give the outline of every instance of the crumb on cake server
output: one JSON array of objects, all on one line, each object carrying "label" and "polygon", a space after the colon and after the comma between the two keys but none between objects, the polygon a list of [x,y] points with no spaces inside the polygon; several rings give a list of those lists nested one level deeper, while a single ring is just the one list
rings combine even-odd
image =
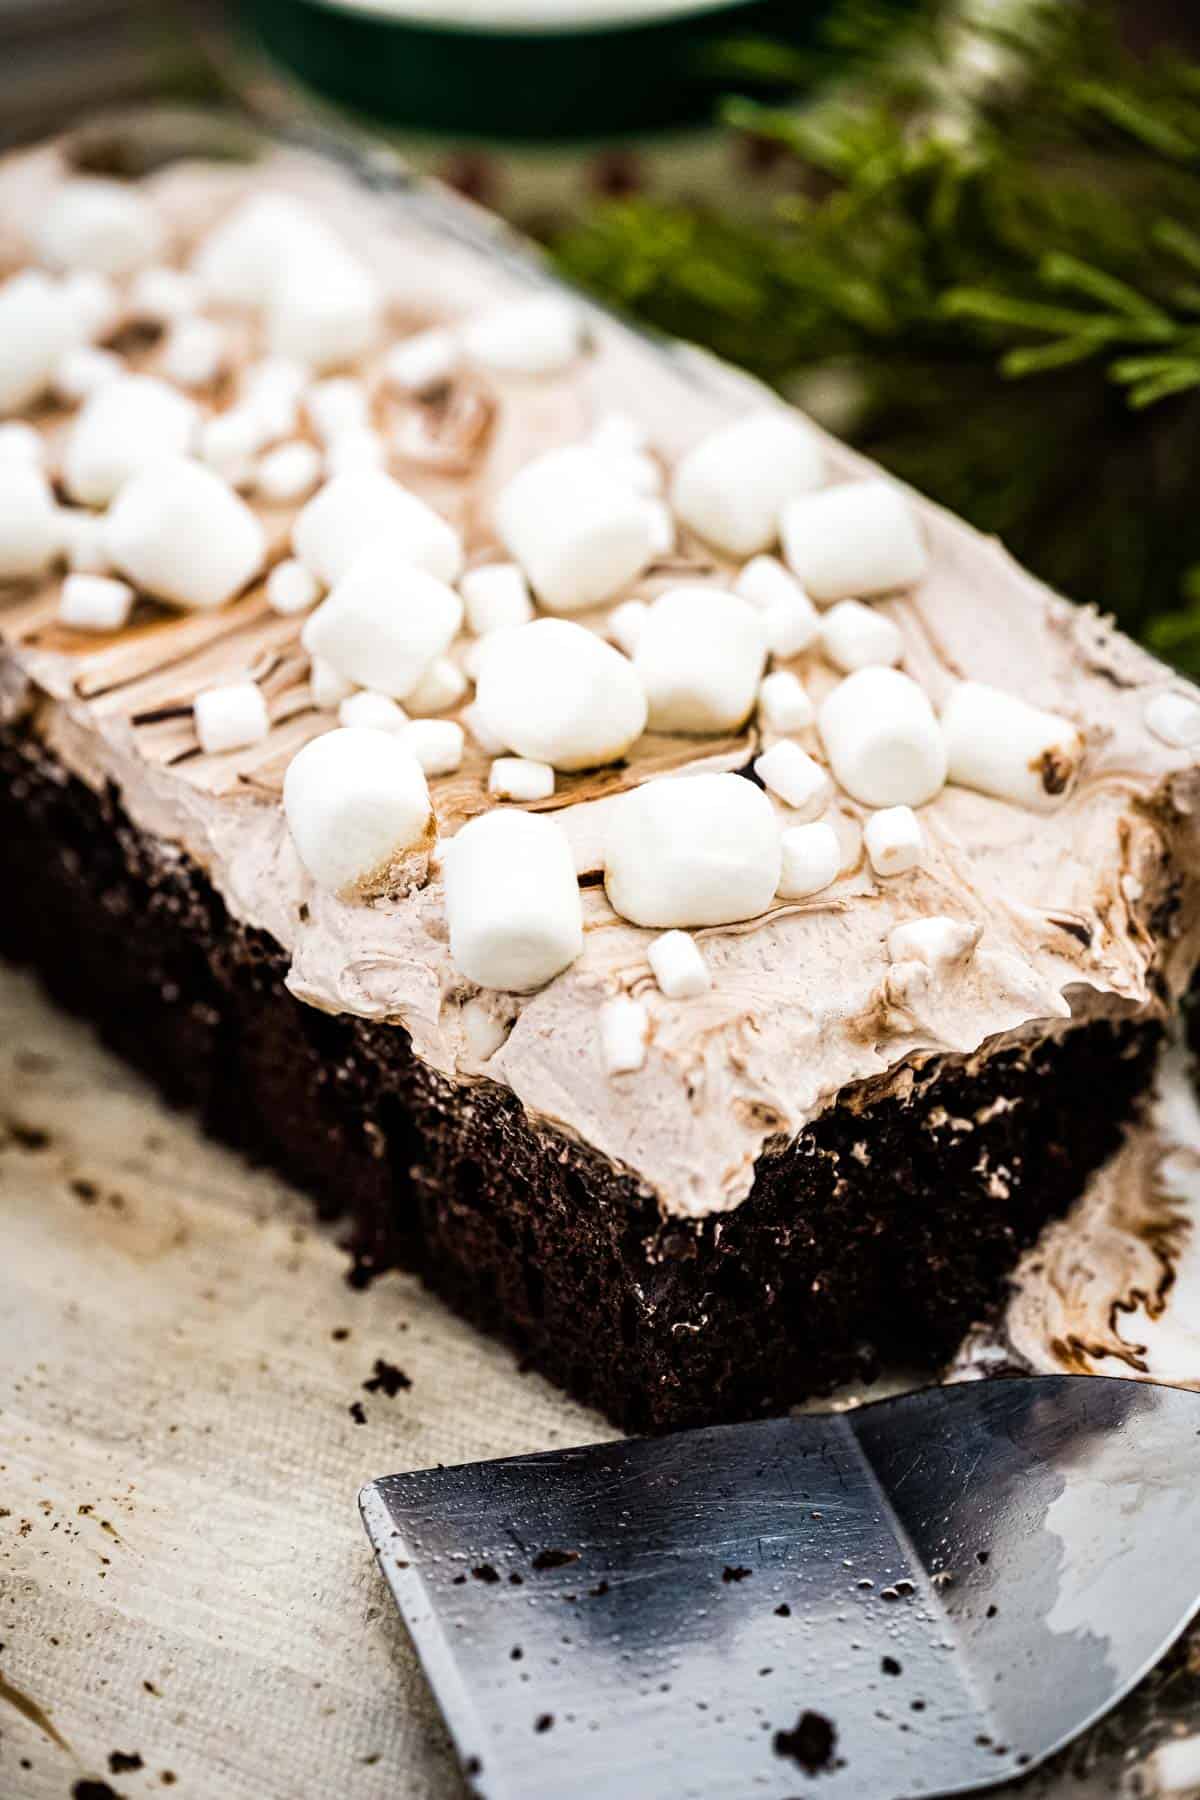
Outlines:
[{"label": "crumb on cake server", "polygon": [[183,160],[130,183],[80,173],[56,144],[0,164],[0,945],[224,1140],[274,1164],[353,1225],[360,1270],[402,1264],[581,1398],[635,1429],[747,1416],[797,1401],[889,1359],[931,1363],[998,1299],[1019,1252],[1072,1201],[1141,1102],[1159,1039],[1200,958],[1200,695],[1095,616],[1048,593],[987,540],[891,481],[744,378],[693,353],[652,345],[495,249],[450,199],[363,182],[311,152],[273,147],[250,166]]}]

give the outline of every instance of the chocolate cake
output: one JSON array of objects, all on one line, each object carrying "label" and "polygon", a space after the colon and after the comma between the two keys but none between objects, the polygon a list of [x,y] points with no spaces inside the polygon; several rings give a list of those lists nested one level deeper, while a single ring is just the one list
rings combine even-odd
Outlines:
[{"label": "chocolate cake", "polygon": [[929,1366],[1000,1299],[1015,1259],[1119,1142],[1200,955],[1200,697],[1093,613],[1051,595],[987,542],[715,363],[639,336],[554,288],[470,211],[430,190],[364,183],[308,152],[274,147],[252,166],[182,161],[120,188],[81,178],[55,144],[0,167],[0,720],[0,945],[217,1136],[278,1168],[351,1226],[358,1272],[402,1265],[556,1381],[632,1429],[658,1429],[776,1410],[892,1360]]}]

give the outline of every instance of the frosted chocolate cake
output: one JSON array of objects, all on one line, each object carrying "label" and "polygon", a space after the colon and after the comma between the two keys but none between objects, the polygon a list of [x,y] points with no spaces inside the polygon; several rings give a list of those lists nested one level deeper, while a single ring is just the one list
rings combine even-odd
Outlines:
[{"label": "frosted chocolate cake", "polygon": [[1015,1259],[1115,1147],[1145,1092],[1158,1042],[1200,957],[1200,696],[1086,610],[1057,599],[971,530],[897,485],[742,377],[690,353],[652,345],[541,279],[438,196],[371,190],[305,152],[275,149],[252,167],[181,161],[132,184],[80,174],[54,145],[0,167],[0,944],[217,1135],[278,1167],[352,1225],[359,1271],[403,1265],[569,1390],[636,1429],[777,1410],[891,1359],[931,1364],[1000,1299]]}]

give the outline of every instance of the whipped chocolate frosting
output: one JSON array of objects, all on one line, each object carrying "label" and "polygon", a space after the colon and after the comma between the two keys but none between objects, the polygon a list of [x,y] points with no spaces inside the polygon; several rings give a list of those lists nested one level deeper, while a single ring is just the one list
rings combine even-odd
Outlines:
[{"label": "whipped chocolate frosting", "polygon": [[[299,620],[272,613],[260,584],[217,614],[178,617],[145,605],[125,632],[97,642],[56,623],[58,582],[0,591],[0,718],[25,715],[62,763],[91,785],[114,783],[131,818],[200,863],[236,918],[270,932],[292,959],[287,985],[304,1003],[405,1028],[419,1057],[453,1081],[491,1080],[509,1086],[531,1113],[632,1171],[667,1212],[695,1217],[736,1207],[750,1192],[757,1157],[785,1143],[825,1108],[902,1086],[914,1062],[933,1055],[971,1058],[1099,1016],[1167,1013],[1200,960],[1200,749],[1167,745],[1145,723],[1150,699],[1189,688],[1092,612],[1061,600],[1016,567],[999,546],[915,496],[930,550],[930,572],[913,592],[880,603],[905,637],[904,665],[938,704],[957,678],[985,680],[1076,722],[1087,745],[1080,781],[1053,811],[1036,813],[951,786],[920,813],[930,851],[921,869],[886,881],[874,876],[860,846],[864,810],[841,793],[831,812],[851,871],[813,900],[779,904],[755,921],[699,932],[714,981],[708,995],[674,1003],[658,994],[645,954],[652,937],[613,914],[598,880],[604,814],[616,793],[655,774],[745,767],[761,744],[757,728],[723,740],[645,737],[622,766],[564,778],[547,802],[571,837],[584,886],[585,950],[576,964],[539,992],[522,998],[474,990],[450,964],[439,876],[401,899],[355,905],[315,889],[296,857],[279,805],[284,768],[299,746],[336,721],[311,707]],[[652,345],[596,309],[588,309],[590,346],[564,375],[546,379],[467,376],[436,404],[384,400],[395,474],[460,527],[472,563],[501,556],[489,519],[494,493],[535,452],[579,440],[606,411],[634,413],[666,466],[721,421],[775,402],[758,385],[694,352]],[[393,334],[467,316],[522,290],[529,274],[454,238],[430,210],[372,196],[313,156],[279,149],[252,168],[182,163],[149,179],[179,257],[244,193],[264,187],[303,194],[372,264],[390,296]],[[199,752],[190,707],[199,688],[250,669],[269,698],[273,729],[264,745],[214,758]],[[54,149],[10,159],[0,170],[0,275],[28,260],[27,226],[65,170]],[[936,913],[979,927],[976,951],[918,987],[891,964],[886,940],[896,924]],[[647,1001],[652,1030],[645,1068],[613,1078],[603,1068],[597,1012],[622,991]],[[430,783],[443,840],[486,805],[487,758],[473,750],[458,773]],[[727,574],[705,546],[688,541],[627,591],[645,598],[671,584]],[[817,702],[838,678],[814,650],[791,663]],[[293,508],[257,502],[276,560],[286,554]],[[827,439],[831,480],[876,473],[872,464]],[[48,407],[37,414],[53,466],[68,416]],[[154,344],[130,352],[132,366],[155,369]],[[812,730],[801,741],[820,758]]]}]

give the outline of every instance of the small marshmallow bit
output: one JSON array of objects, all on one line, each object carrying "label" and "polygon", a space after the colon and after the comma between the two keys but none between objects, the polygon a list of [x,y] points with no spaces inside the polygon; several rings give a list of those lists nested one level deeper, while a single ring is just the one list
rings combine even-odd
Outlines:
[{"label": "small marshmallow bit", "polygon": [[582,340],[582,317],[575,303],[555,295],[539,295],[507,304],[469,322],[460,333],[463,350],[472,362],[496,373],[535,376],[555,375],[568,367],[580,351]]},{"label": "small marshmallow bit", "polygon": [[342,700],[338,708],[339,723],[344,727],[357,727],[385,731],[400,731],[408,724],[408,715],[391,697],[378,692],[362,689]]},{"label": "small marshmallow bit", "polygon": [[343,700],[356,691],[354,683],[345,679],[328,663],[316,656],[311,662],[309,682],[310,695],[314,708],[323,711],[335,711]]},{"label": "small marshmallow bit", "polygon": [[853,798],[866,806],[923,805],[939,792],[946,781],[946,750],[942,733],[924,690],[909,677],[894,669],[868,668],[848,676],[824,700],[818,714],[820,734],[834,777]]},{"label": "small marshmallow bit", "polygon": [[81,631],[108,632],[119,631],[127,624],[135,599],[134,590],[125,582],[91,573],[74,573],[67,576],[62,585],[59,604],[59,622],[69,628]]},{"label": "small marshmallow bit", "polygon": [[593,425],[588,435],[588,441],[595,449],[608,454],[626,455],[645,452],[649,444],[648,434],[640,421],[631,415],[620,411],[611,411],[602,415]]},{"label": "small marshmallow bit", "polygon": [[779,898],[787,900],[802,899],[825,889],[835,881],[840,873],[842,860],[840,843],[834,827],[823,820],[791,827],[783,832],[781,870],[777,891]]},{"label": "small marshmallow bit", "polygon": [[951,782],[1039,811],[1052,806],[1066,793],[1078,772],[1083,752],[1082,738],[1076,726],[1063,717],[1035,708],[1016,696],[983,683],[964,681],[953,687],[941,715]]},{"label": "small marshmallow bit", "polygon": [[467,692],[469,684],[464,674],[451,658],[443,656],[434,659],[425,671],[417,685],[406,698],[406,707],[410,714],[418,718],[442,713],[458,703]]},{"label": "small marshmallow bit", "polygon": [[262,691],[253,681],[246,680],[212,688],[198,694],[194,703],[194,718],[197,735],[204,754],[217,755],[249,747],[266,739],[270,728],[268,709]]},{"label": "small marshmallow bit", "polygon": [[846,674],[871,666],[895,666],[902,658],[904,647],[903,636],[896,624],[876,609],[855,600],[845,600],[833,605],[820,624],[821,647],[828,660]]},{"label": "small marshmallow bit", "polygon": [[785,601],[804,595],[804,590],[779,559],[774,555],[760,554],[751,558],[740,570],[733,584],[735,591],[762,612]]},{"label": "small marshmallow bit", "polygon": [[366,430],[371,423],[366,388],[360,377],[341,376],[315,382],[306,392],[305,405],[309,419],[317,436],[327,445],[344,433]]},{"label": "small marshmallow bit", "polygon": [[671,490],[675,513],[697,535],[732,556],[747,557],[770,548],[778,539],[780,509],[796,495],[820,486],[824,478],[824,454],[816,433],[802,420],[781,408],[758,412],[714,432],[694,447],[679,464]]},{"label": "small marshmallow bit", "polygon": [[981,927],[944,916],[931,916],[907,921],[893,928],[887,939],[889,957],[893,963],[916,961],[935,971],[943,971],[957,963],[967,961],[981,938]]},{"label": "small marshmallow bit", "polygon": [[684,931],[671,930],[656,938],[648,947],[647,956],[660,991],[666,998],[676,1000],[696,998],[710,990],[712,983],[711,973],[694,938]]},{"label": "small marshmallow bit", "polygon": [[739,729],[753,708],[767,656],[765,634],[760,615],[748,602],[726,590],[685,585],[665,592],[651,605],[634,650],[633,664],[645,687],[651,728],[662,732],[712,734]]},{"label": "small marshmallow bit", "polygon": [[261,569],[267,547],[262,525],[246,503],[214,472],[199,463],[179,457],[145,468],[124,486],[109,511],[106,536],[109,552],[116,568],[140,588],[180,607],[206,611],[223,605],[245,588]]},{"label": "small marshmallow bit", "polygon": [[1145,1782],[1147,1792],[1161,1800],[1193,1800],[1200,1787],[1200,1734],[1166,1739],[1147,1758],[1139,1783]]},{"label": "small marshmallow bit", "polygon": [[49,388],[62,355],[83,335],[61,286],[39,271],[27,270],[0,284],[0,415],[16,412],[33,403]]},{"label": "small marshmallow bit", "polygon": [[508,748],[489,727],[477,704],[473,703],[464,710],[462,717],[464,726],[480,750],[486,755],[494,757],[504,753]]},{"label": "small marshmallow bit", "polygon": [[924,842],[920,824],[911,808],[904,804],[876,811],[869,817],[863,829],[863,841],[873,869],[879,876],[893,876],[909,872],[919,866],[923,858]]},{"label": "small marshmallow bit", "polygon": [[820,629],[819,615],[802,588],[775,557],[760,554],[745,565],[734,582],[734,590],[759,610],[762,616],[769,649],[773,655],[786,660],[803,653],[816,639]]},{"label": "small marshmallow bit", "polygon": [[61,285],[61,295],[74,321],[76,338],[93,341],[106,335],[119,325],[123,309],[121,298],[116,285],[108,277],[92,271],[80,270],[66,276]]},{"label": "small marshmallow bit", "polygon": [[650,1025],[649,1015],[644,1004],[628,996],[619,996],[602,1005],[599,1016],[601,1052],[606,1071],[611,1076],[638,1071],[645,1065]]},{"label": "small marshmallow bit", "polygon": [[323,657],[348,679],[402,701],[415,689],[432,660],[445,652],[462,623],[462,602],[455,591],[424,570],[398,561],[389,542],[366,549],[305,624],[301,639],[310,655]]},{"label": "small marshmallow bit", "polygon": [[68,435],[63,458],[64,481],[73,497],[90,505],[106,505],[138,471],[158,468],[165,460],[184,456],[196,430],[199,415],[194,404],[167,383],[148,375],[126,374],[104,384],[82,407]]},{"label": "small marshmallow bit", "polygon": [[675,518],[668,505],[663,500],[649,499],[643,502],[650,538],[651,557],[655,559],[670,556],[676,547],[677,537]]},{"label": "small marshmallow bit", "polygon": [[110,351],[87,344],[81,344],[65,352],[56,366],[53,379],[53,387],[58,396],[69,403],[76,403],[85,400],[107,383],[124,374],[124,365],[120,357]]},{"label": "small marshmallow bit", "polygon": [[321,589],[316,579],[306,567],[295,559],[288,559],[279,563],[271,570],[266,583],[266,596],[269,604],[275,612],[285,616],[310,611],[321,596]]},{"label": "small marshmallow bit", "polygon": [[590,441],[588,447],[600,455],[613,478],[646,500],[657,498],[663,487],[663,472],[656,460],[645,452],[619,452],[601,449]]},{"label": "small marshmallow bit", "polygon": [[242,383],[240,404],[255,414],[259,420],[261,443],[270,443],[293,434],[298,428],[301,399],[309,382],[309,373],[302,365],[284,357],[267,357],[252,365],[247,371]]},{"label": "small marshmallow bit", "polygon": [[329,588],[341,580],[364,549],[386,539],[394,563],[413,565],[448,583],[456,581],[462,566],[462,547],[458,533],[435,511],[381,470],[349,471],[334,477],[308,502],[293,525],[293,543],[297,554]]},{"label": "small marshmallow bit", "polygon": [[210,386],[222,372],[228,352],[226,333],[215,321],[199,316],[181,318],[171,329],[164,348],[160,365],[162,374],[171,381],[186,388],[202,388]]},{"label": "small marshmallow bit", "polygon": [[621,759],[646,728],[646,699],[633,665],[616,650],[580,625],[557,619],[542,619],[489,636],[478,673],[476,705],[490,732],[515,753],[568,772],[595,767]]},{"label": "small marshmallow bit", "polygon": [[349,472],[383,469],[387,461],[387,449],[381,437],[372,428],[345,431],[333,439],[326,452],[326,466],[331,476]]},{"label": "small marshmallow bit", "polygon": [[384,298],[372,272],[334,241],[319,258],[283,266],[267,307],[267,336],[272,350],[319,370],[340,368],[369,351],[381,328]]},{"label": "small marshmallow bit", "polygon": [[35,427],[19,420],[0,424],[0,465],[17,462],[39,469],[44,465],[46,452],[42,437]]},{"label": "small marshmallow bit", "polygon": [[63,531],[51,488],[41,469],[29,463],[14,459],[0,464],[0,581],[29,578],[42,574],[62,547]]},{"label": "small marshmallow bit", "polygon": [[420,764],[394,733],[358,728],[340,728],[310,740],[289,763],[284,782],[284,812],[299,858],[317,886],[347,899],[370,898],[402,883],[405,862],[413,853],[431,848],[437,833],[425,776]]},{"label": "small marshmallow bit", "polygon": [[276,504],[285,504],[306,499],[317,485],[322,473],[322,459],[315,447],[303,439],[280,445],[263,456],[257,467],[255,489],[263,500]]},{"label": "small marshmallow bit", "polygon": [[415,334],[391,346],[383,360],[383,375],[386,382],[403,393],[422,394],[448,383],[457,372],[461,358],[460,346],[452,332],[439,328],[433,328]]},{"label": "small marshmallow bit", "polygon": [[1169,690],[1159,692],[1147,699],[1144,709],[1144,717],[1147,728],[1161,741],[1174,748],[1190,748],[1200,744],[1200,700],[1191,695]]},{"label": "small marshmallow bit", "polygon": [[168,266],[156,265],[139,270],[129,288],[128,300],[131,311],[138,317],[168,324],[198,311],[200,304],[199,288],[194,278],[182,271]]},{"label": "small marshmallow bit", "polygon": [[449,843],[444,854],[445,901],[452,961],[462,976],[483,987],[526,993],[544,985],[577,959],[583,948],[582,905],[570,840],[559,824],[545,816],[502,808],[483,813],[466,824]]},{"label": "small marshmallow bit", "polygon": [[754,761],[755,772],[768,790],[776,795],[790,808],[797,811],[817,811],[828,802],[830,784],[825,769],[789,738],[782,738]]},{"label": "small marshmallow bit", "polygon": [[921,579],[927,568],[927,555],[914,510],[902,491],[886,480],[872,479],[847,483],[790,500],[782,514],[781,529],[786,560],[811,597],[822,605],[853,596],[871,596],[912,585]]},{"label": "small marshmallow bit", "polygon": [[651,557],[651,528],[644,501],[611,475],[603,457],[587,447],[573,446],[544,453],[521,470],[496,498],[495,520],[502,542],[524,570],[539,601],[552,613],[573,613],[611,598],[643,569]]},{"label": "small marshmallow bit", "polygon": [[233,486],[241,488],[253,485],[255,480],[254,457],[263,440],[261,421],[252,410],[244,406],[237,406],[204,420],[198,433],[197,452],[200,460],[216,471]]},{"label": "small marshmallow bit", "polygon": [[530,802],[543,800],[553,796],[555,784],[555,771],[550,764],[520,757],[501,757],[492,762],[489,773],[488,792],[492,798],[517,802]]},{"label": "small marshmallow bit", "polygon": [[800,732],[812,725],[815,715],[813,704],[798,677],[792,671],[780,670],[766,676],[760,684],[758,699],[760,719],[767,728],[774,732],[787,734]]},{"label": "small marshmallow bit", "polygon": [[605,879],[608,898],[615,911],[638,926],[662,928],[731,924],[765,912],[775,893],[781,870],[780,829],[771,802],[759,787],[735,774],[701,774],[677,778],[656,778],[620,797],[609,818],[605,850]]},{"label": "small marshmallow bit", "polygon": [[111,567],[106,535],[106,517],[84,510],[61,509],[59,515],[62,544],[69,567],[74,572],[90,574],[103,574]]},{"label": "small marshmallow bit", "polygon": [[632,657],[649,613],[649,606],[643,601],[631,600],[621,603],[609,616],[607,622],[608,636],[627,657]]},{"label": "small marshmallow bit", "polygon": [[465,736],[462,726],[451,720],[430,718],[412,720],[404,729],[401,740],[417,759],[427,777],[445,776],[456,772],[462,764],[465,747]]},{"label": "small marshmallow bit", "polygon": [[83,176],[66,182],[55,192],[41,216],[36,230],[36,244],[41,261],[58,270],[90,270],[109,276],[123,276],[154,260],[161,250],[163,234],[160,219],[142,193],[119,181]]},{"label": "small marshmallow bit", "polygon": [[523,573],[516,563],[501,563],[481,566],[464,574],[459,585],[464,602],[468,628],[481,637],[495,630],[527,623],[532,620],[534,610]]},{"label": "small marshmallow bit", "polygon": [[226,305],[252,307],[267,304],[288,265],[306,261],[319,268],[322,255],[331,251],[341,255],[341,246],[317,216],[290,196],[266,192],[243,201],[205,238],[193,262],[193,275],[207,297]]}]

